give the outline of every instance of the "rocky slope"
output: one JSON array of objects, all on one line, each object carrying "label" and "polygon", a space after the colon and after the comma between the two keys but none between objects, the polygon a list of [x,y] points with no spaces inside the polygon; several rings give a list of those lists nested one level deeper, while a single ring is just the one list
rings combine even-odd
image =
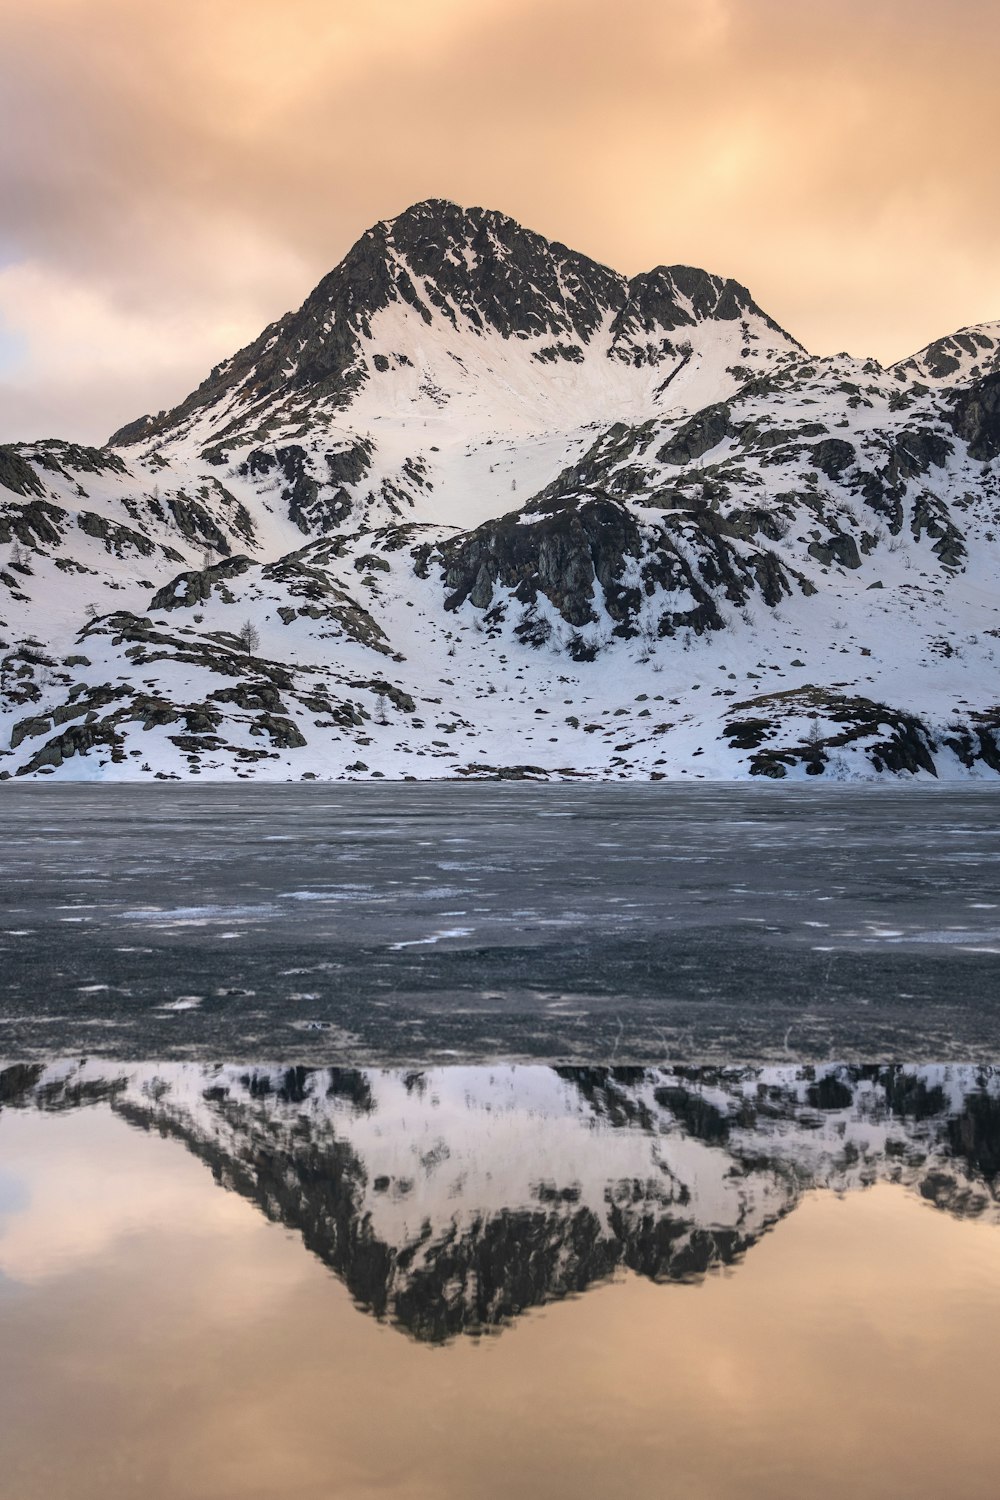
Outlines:
[{"label": "rocky slope", "polygon": [[0,1107],[61,1111],[104,1104],[131,1126],[179,1140],[210,1169],[216,1181],[289,1228],[340,1277],[360,1307],[425,1342],[498,1331],[529,1308],[582,1292],[624,1269],[659,1282],[696,1282],[712,1271],[735,1265],[811,1191],[853,1192],[892,1183],[945,1212],[997,1225],[1000,1184],[1000,1079],[995,1070],[972,1067],[790,1067],[759,1069],[640,1069],[454,1068],[424,1072],[210,1068],[192,1064],[122,1067],[92,1062],[10,1067],[0,1073]]},{"label": "rocky slope", "polygon": [[178,407],[123,427],[103,449],[53,442],[0,447],[0,775],[94,778],[462,776],[989,776],[1000,770],[1000,701],[994,656],[1000,637],[1000,324],[963,330],[889,369],[847,356],[813,359],[733,282],[677,265],[627,279],[492,213],[431,200],[369,231],[302,305],[221,366]]}]

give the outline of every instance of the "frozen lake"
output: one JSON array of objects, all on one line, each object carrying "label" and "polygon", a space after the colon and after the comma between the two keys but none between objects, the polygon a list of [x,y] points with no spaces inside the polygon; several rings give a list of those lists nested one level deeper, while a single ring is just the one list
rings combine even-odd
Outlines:
[{"label": "frozen lake", "polygon": [[936,1060],[1000,1056],[1000,801],[994,790],[890,785],[867,787],[443,784],[150,787],[5,786],[0,793],[3,834],[0,898],[0,1058],[88,1054],[122,1058],[213,1058],[392,1063],[546,1059],[586,1063],[809,1058]]}]

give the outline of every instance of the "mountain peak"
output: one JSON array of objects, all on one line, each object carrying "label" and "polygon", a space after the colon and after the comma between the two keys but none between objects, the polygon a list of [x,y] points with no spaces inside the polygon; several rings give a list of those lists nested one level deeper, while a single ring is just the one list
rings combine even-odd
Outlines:
[{"label": "mountain peak", "polygon": [[298,309],[266,328],[256,341],[216,368],[202,385],[174,410],[133,423],[114,434],[111,444],[128,445],[189,429],[192,421],[211,411],[210,421],[199,423],[201,441],[218,441],[238,431],[269,431],[291,420],[296,426],[307,417],[306,402],[343,412],[374,377],[385,376],[398,390],[397,374],[428,354],[412,328],[436,329],[449,346],[438,348],[438,364],[427,370],[426,388],[436,390],[485,338],[528,345],[520,359],[529,375],[513,377],[519,386],[538,384],[545,374],[528,361],[559,362],[561,372],[592,359],[608,383],[607,361],[648,369],[678,357],[671,333],[701,324],[731,324],[755,317],[775,336],[764,341],[787,355],[800,347],[758,308],[742,285],[687,266],[661,267],[631,279],[522,225],[505,213],[479,207],[465,208],[446,199],[428,198],[369,228]]},{"label": "mountain peak", "polygon": [[982,373],[996,346],[988,324],[938,342],[914,374],[844,357],[805,358],[736,282],[687,265],[663,265],[628,279],[491,211],[430,199],[372,227],[302,304],[216,370],[180,407],[117,434],[128,453],[37,443],[0,454],[0,615],[0,783],[5,777],[498,776],[869,778],[880,774],[977,777],[1000,770],[1000,715],[995,686],[995,580],[1000,574],[1000,373]]},{"label": "mountain peak", "polygon": [[1000,371],[1000,320],[962,328],[953,334],[935,340],[912,356],[892,366],[893,371],[913,379],[941,385],[950,385],[982,378]]}]

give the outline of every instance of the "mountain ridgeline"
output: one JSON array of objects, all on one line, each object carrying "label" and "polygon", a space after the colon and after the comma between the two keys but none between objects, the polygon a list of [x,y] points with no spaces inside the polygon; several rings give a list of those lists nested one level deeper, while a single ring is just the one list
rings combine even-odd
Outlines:
[{"label": "mountain ridgeline", "polygon": [[744,287],[687,267],[660,268],[629,280],[592,261],[526,230],[504,215],[433,201],[370,229],[298,310],[267,328],[255,342],[224,363],[179,407],[132,423],[112,436],[110,446],[131,444],[174,431],[197,413],[211,414],[217,439],[243,433],[256,422],[267,432],[296,412],[307,421],[318,401],[330,409],[344,409],[372,376],[406,363],[405,352],[377,347],[378,315],[392,309],[414,314],[429,329],[440,321],[459,337],[497,335],[504,340],[548,340],[546,347],[530,349],[534,359],[578,361],[599,332],[607,335],[601,352],[611,360],[657,366],[676,352],[668,335],[708,319],[736,321],[748,313],[768,323]]},{"label": "mountain ridgeline", "polygon": [[177,407],[128,423],[101,449],[50,440],[0,447],[0,776],[113,779],[414,777],[769,778],[990,777],[1000,772],[1000,599],[1000,322],[963,330],[890,367],[848,356],[813,358],[734,281],[675,264],[628,279],[493,212],[431,200],[369,230],[303,303],[226,361]]}]

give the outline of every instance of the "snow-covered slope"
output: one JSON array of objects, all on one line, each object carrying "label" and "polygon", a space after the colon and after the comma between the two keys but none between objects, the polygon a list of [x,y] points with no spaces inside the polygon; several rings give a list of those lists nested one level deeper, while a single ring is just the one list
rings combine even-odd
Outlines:
[{"label": "snow-covered slope", "polygon": [[422,1072],[211,1068],[194,1064],[124,1066],[92,1062],[0,1068],[0,1106],[62,1110],[105,1103],[128,1124],[179,1140],[209,1167],[218,1183],[257,1204],[268,1217],[289,1227],[342,1279],[360,1306],[419,1339],[434,1342],[498,1330],[528,1308],[582,1292],[624,1268],[659,1282],[696,1282],[715,1269],[736,1264],[811,1191],[853,1192],[889,1182],[956,1216],[1000,1223],[1000,1075],[973,1066],[661,1069],[452,1068]]},{"label": "snow-covered slope", "polygon": [[845,356],[813,360],[733,282],[679,266],[628,279],[523,229],[505,216],[431,200],[369,231],[302,305],[221,366],[177,408],[126,426],[101,450],[53,442],[0,448],[0,774],[74,777],[582,775],[599,776],[994,775],[1000,768],[1000,700],[994,655],[1000,639],[1000,324],[966,330],[889,369]]},{"label": "snow-covered slope", "polygon": [[962,384],[1000,371],[1000,320],[962,329],[952,335],[936,340],[913,356],[895,365],[893,369],[908,377],[942,385]]}]

